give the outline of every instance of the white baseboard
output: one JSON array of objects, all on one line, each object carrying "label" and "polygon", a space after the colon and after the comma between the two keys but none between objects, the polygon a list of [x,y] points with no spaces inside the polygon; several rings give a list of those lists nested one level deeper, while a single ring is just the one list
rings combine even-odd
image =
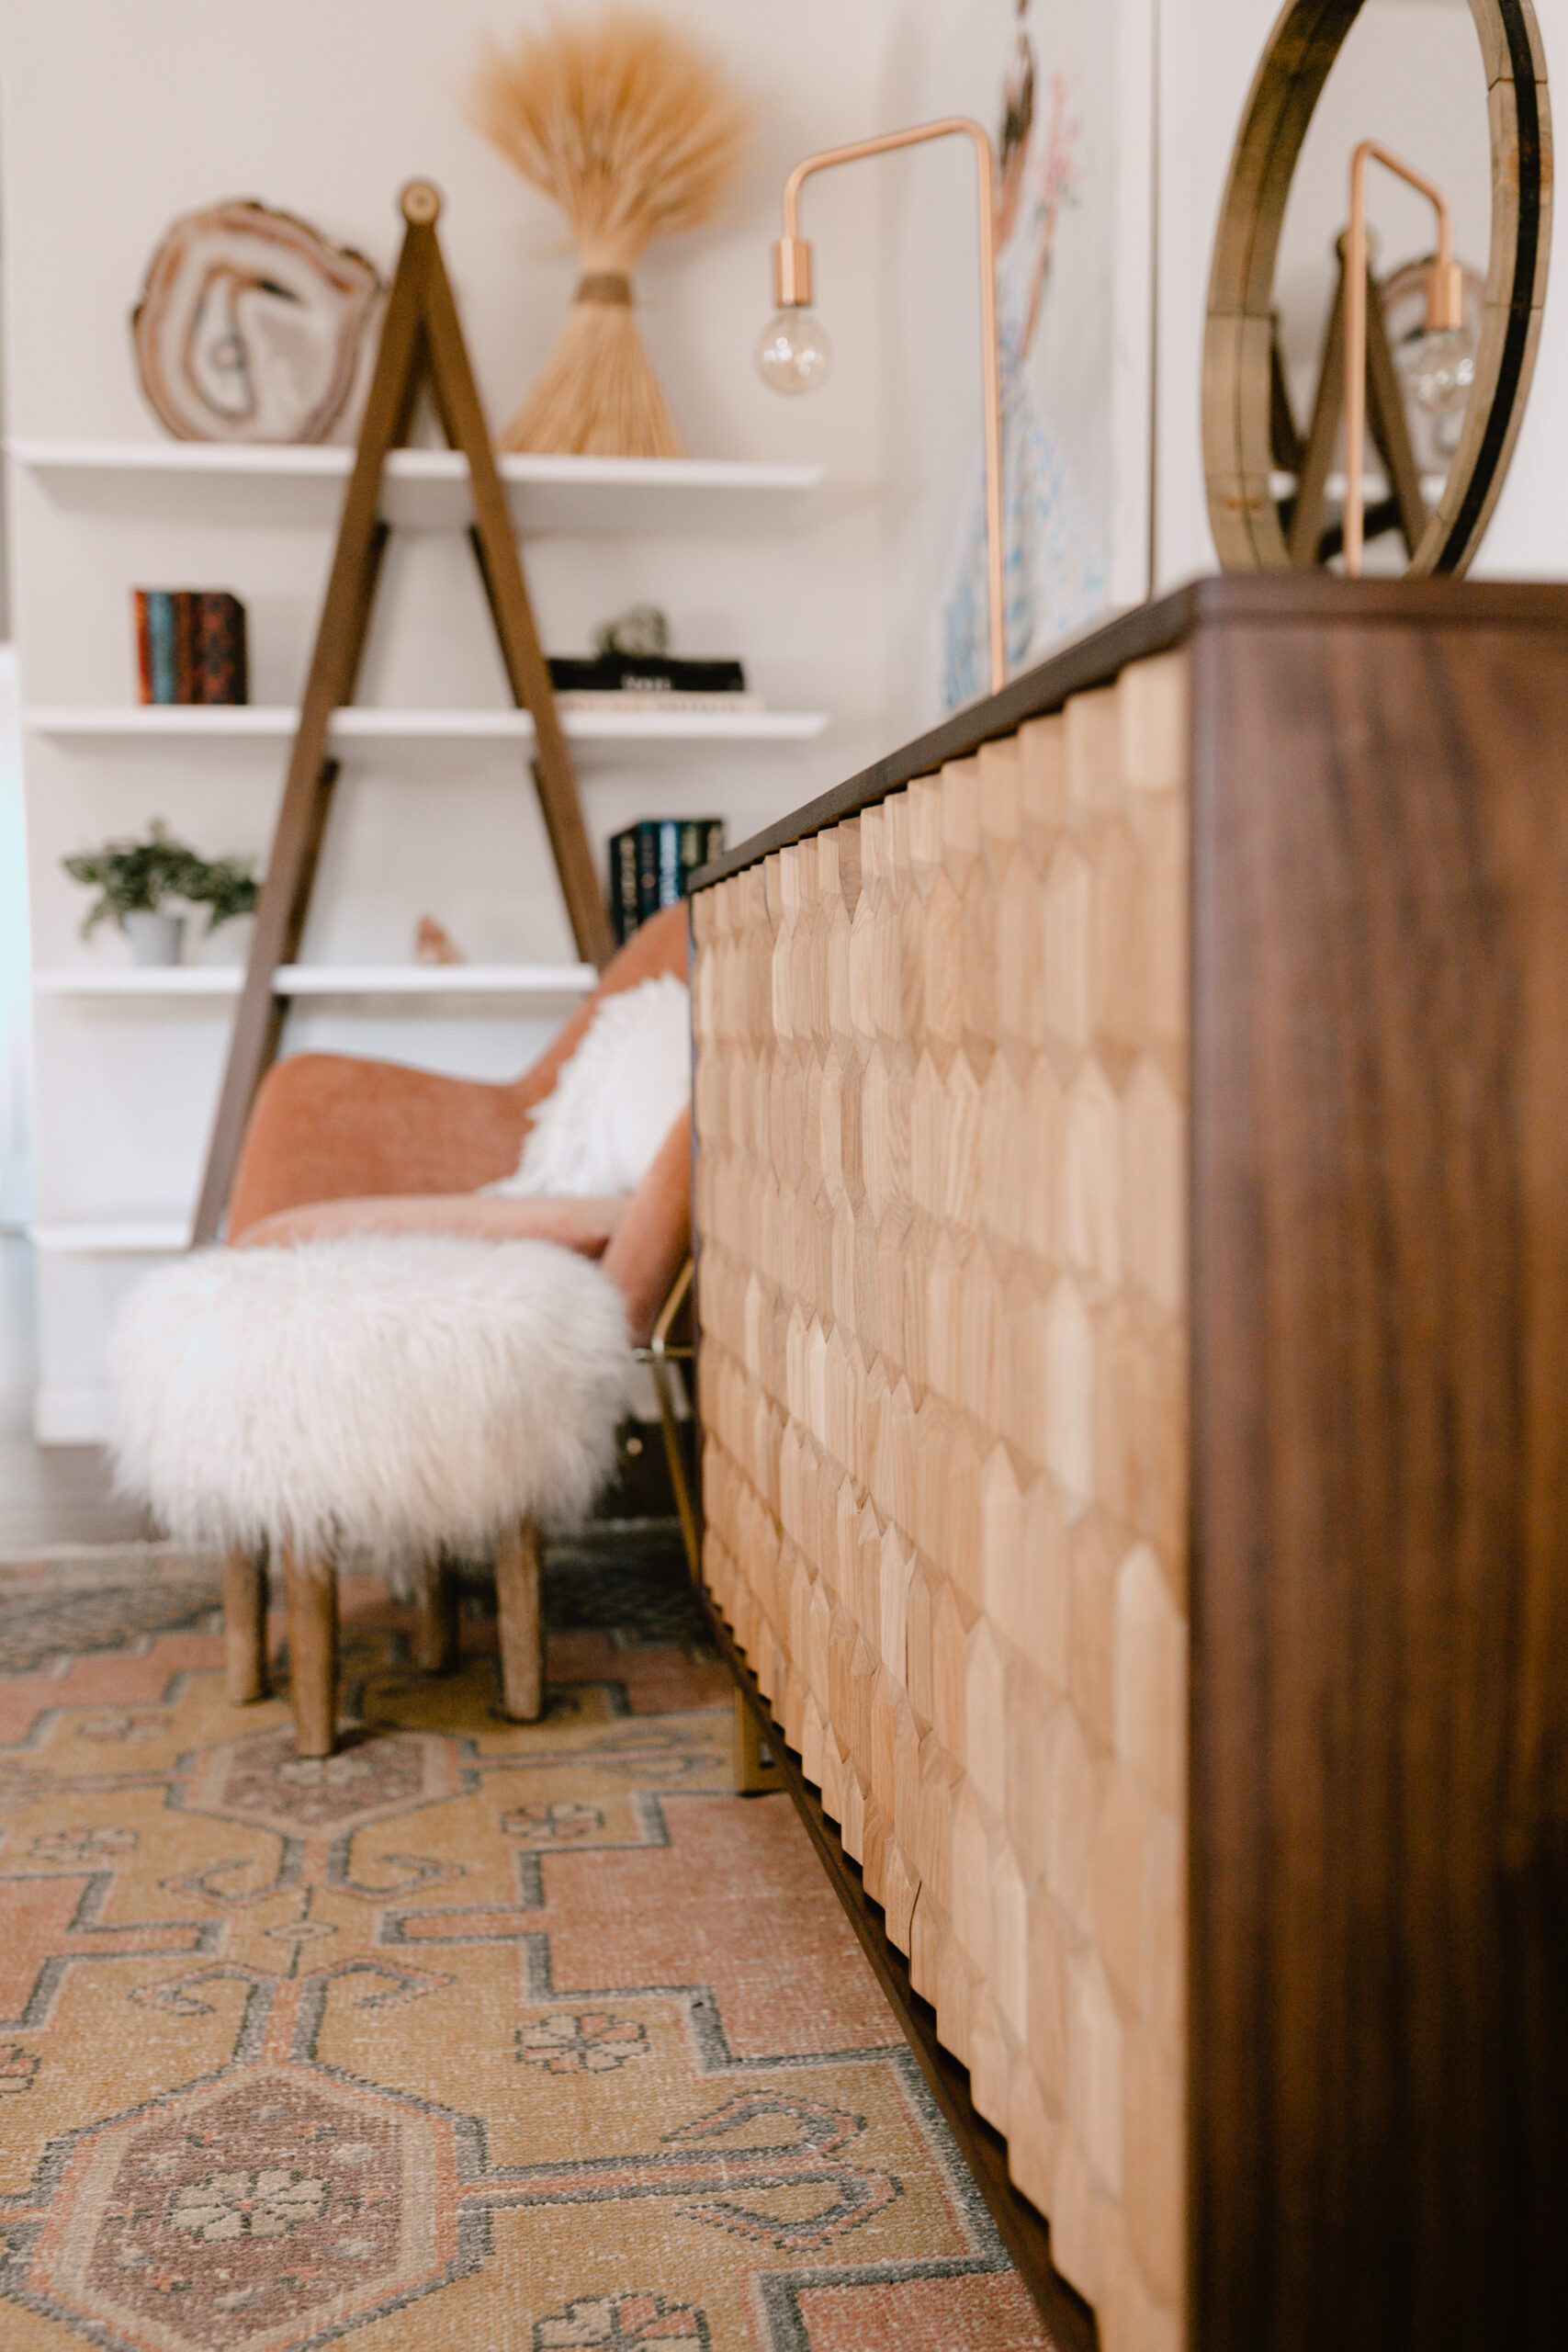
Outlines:
[{"label": "white baseboard", "polygon": [[101,1384],[40,1384],[35,1396],[33,1425],[35,1440],[41,1446],[107,1442],[111,1428],[111,1391]]}]

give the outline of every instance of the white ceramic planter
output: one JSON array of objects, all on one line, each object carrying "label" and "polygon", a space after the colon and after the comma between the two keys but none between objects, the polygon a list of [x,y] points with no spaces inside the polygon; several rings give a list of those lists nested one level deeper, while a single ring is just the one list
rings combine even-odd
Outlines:
[{"label": "white ceramic planter", "polygon": [[135,910],[125,913],[120,922],[130,944],[133,962],[140,966],[175,966],[180,962],[185,916],[163,911]]}]

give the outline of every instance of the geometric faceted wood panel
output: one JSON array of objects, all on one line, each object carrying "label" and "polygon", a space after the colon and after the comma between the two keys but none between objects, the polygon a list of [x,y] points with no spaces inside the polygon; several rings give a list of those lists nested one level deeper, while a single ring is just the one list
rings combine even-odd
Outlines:
[{"label": "geometric faceted wood panel", "polygon": [[1104,2352],[1174,2352],[1182,2336],[1186,1917],[1189,737],[1185,652],[1135,662],[1110,684],[695,895],[693,907],[705,1579],[927,1997],[983,2115],[1005,2135],[1015,2183],[1050,2219],[1055,2265],[1095,2306]]}]

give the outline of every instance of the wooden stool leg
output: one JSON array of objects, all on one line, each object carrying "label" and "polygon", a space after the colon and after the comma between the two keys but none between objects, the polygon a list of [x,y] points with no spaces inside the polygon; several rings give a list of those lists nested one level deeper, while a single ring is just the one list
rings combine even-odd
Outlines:
[{"label": "wooden stool leg", "polygon": [[237,1546],[228,1555],[224,1573],[223,1600],[227,1699],[231,1704],[243,1705],[265,1699],[269,1690],[266,1651],[267,1579],[265,1557]]},{"label": "wooden stool leg", "polygon": [[338,1603],[336,1576],[331,1560],[298,1557],[290,1545],[283,1554],[288,1594],[292,1707],[295,1718],[297,1752],[302,1758],[326,1758],[334,1751],[336,1729]]},{"label": "wooden stool leg", "polygon": [[443,1674],[452,1671],[457,1664],[459,1593],[456,1571],[445,1553],[423,1562],[416,1587],[415,1664],[425,1673]]},{"label": "wooden stool leg", "polygon": [[513,1720],[532,1722],[541,1717],[544,1700],[544,1646],[541,1587],[542,1557],[537,1527],[527,1521],[498,1544],[495,1562],[504,1713]]},{"label": "wooden stool leg", "polygon": [[733,1756],[736,1792],[744,1795],[773,1792],[785,1786],[781,1768],[772,1755],[764,1749],[757,1718],[740,1690],[734,1691],[734,1736]]}]

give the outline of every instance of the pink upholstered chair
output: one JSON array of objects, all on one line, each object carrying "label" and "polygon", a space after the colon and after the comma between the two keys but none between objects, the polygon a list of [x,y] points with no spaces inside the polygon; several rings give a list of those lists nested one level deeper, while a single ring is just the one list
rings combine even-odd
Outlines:
[{"label": "pink upholstered chair", "polygon": [[[629,1338],[654,1372],[671,1477],[692,1574],[697,1575],[696,1530],[669,1369],[670,1358],[691,1352],[679,1332],[690,1282],[690,1145],[687,1115],[678,1118],[638,1190],[627,1199],[483,1195],[476,1190],[514,1170],[529,1124],[605,995],[664,973],[686,976],[688,932],[683,904],[649,920],[612,960],[595,990],[534,1067],[510,1084],[485,1084],[340,1055],[303,1054],[275,1065],[257,1093],[232,1191],[228,1240],[240,1249],[299,1243],[347,1233],[415,1233],[552,1240],[595,1261],[624,1295]],[[536,1715],[543,1697],[537,1544],[532,1553],[531,1596],[510,1597],[507,1578],[501,1578],[502,1670],[510,1713]],[[456,1585],[445,1559],[429,1561],[420,1599],[417,1662],[434,1671],[456,1662]],[[230,1609],[231,1696],[256,1696],[265,1688],[265,1655],[258,1653],[259,1567],[251,1566],[243,1597]],[[323,1631],[319,1641],[335,1649],[335,1633]]]},{"label": "pink upholstered chair", "polygon": [[688,933],[685,906],[680,904],[646,922],[608,965],[596,989],[536,1064],[515,1081],[491,1085],[346,1056],[305,1053],[276,1064],[257,1091],[230,1202],[229,1240],[245,1248],[359,1231],[414,1231],[555,1240],[597,1261],[626,1296],[631,1339],[645,1348],[689,1251],[690,1159],[687,1120],[679,1119],[639,1190],[627,1200],[492,1196],[477,1190],[513,1171],[529,1123],[605,995],[664,973],[686,976]]}]

